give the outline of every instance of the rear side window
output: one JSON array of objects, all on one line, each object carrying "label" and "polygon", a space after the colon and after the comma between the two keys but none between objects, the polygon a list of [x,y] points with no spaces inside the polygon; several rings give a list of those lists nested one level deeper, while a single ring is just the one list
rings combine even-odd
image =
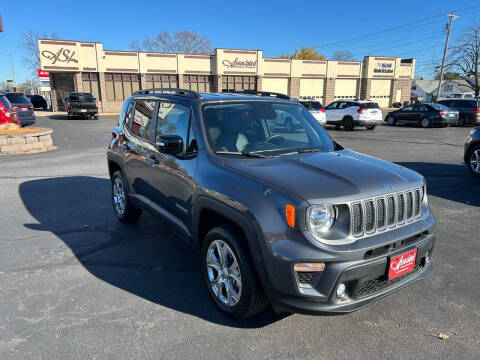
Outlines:
[{"label": "rear side window", "polygon": [[372,103],[364,103],[360,104],[361,109],[362,108],[369,109],[379,109],[379,107],[378,103],[370,102]]},{"label": "rear side window", "polygon": [[0,103],[4,105],[3,106],[7,109],[10,109],[11,107],[10,103],[6,97],[4,96],[0,96]]},{"label": "rear side window", "polygon": [[421,104],[420,105],[416,105],[414,108],[414,111],[424,112],[427,111],[427,107],[425,105]]},{"label": "rear side window", "polygon": [[133,134],[147,141],[154,142],[154,124],[153,117],[156,101],[142,100],[136,100],[135,103],[135,109],[133,113],[133,118],[131,122],[131,130]]},{"label": "rear side window", "polygon": [[462,108],[466,108],[468,109],[473,108],[477,108],[477,103],[476,101],[468,100],[461,100],[456,103],[458,103],[457,107]]},{"label": "rear side window", "polygon": [[10,103],[17,104],[30,104],[29,100],[23,95],[19,94],[7,94],[6,96],[10,102]]},{"label": "rear side window", "polygon": [[323,109],[323,107],[321,103],[317,101],[301,101],[300,103],[309,110],[318,110]]}]

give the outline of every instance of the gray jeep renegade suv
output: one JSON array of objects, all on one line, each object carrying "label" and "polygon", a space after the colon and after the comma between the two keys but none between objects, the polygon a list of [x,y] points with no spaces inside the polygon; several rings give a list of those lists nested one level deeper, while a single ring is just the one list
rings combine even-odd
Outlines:
[{"label": "gray jeep renegade suv", "polygon": [[[113,210],[120,221],[133,222],[146,210],[163,218],[177,234],[201,250],[202,270],[207,288],[213,300],[220,309],[237,318],[244,318],[261,312],[269,302],[275,310],[308,313],[342,313],[354,311],[409,284],[426,277],[433,272],[431,258],[434,245],[433,218],[428,206],[424,177],[404,167],[345,149],[334,141],[304,107],[279,94],[269,93],[229,94],[208,94],[179,89],[150,89],[137,92],[125,101],[117,126],[113,131],[107,155],[112,187]],[[288,132],[278,124],[278,118],[292,120],[293,128]]]}]

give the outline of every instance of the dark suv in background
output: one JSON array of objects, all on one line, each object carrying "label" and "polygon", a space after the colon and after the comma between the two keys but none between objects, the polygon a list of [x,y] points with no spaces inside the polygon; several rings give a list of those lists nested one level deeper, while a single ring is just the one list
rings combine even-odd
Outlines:
[{"label": "dark suv in background", "polygon": [[[331,138],[305,107],[285,97],[274,97],[267,93],[253,95],[200,93],[179,89],[148,89],[139,91],[125,101],[117,126],[113,130],[107,153],[113,210],[118,219],[125,222],[135,222],[145,209],[160,217],[181,237],[201,249],[201,265],[205,284],[212,299],[221,310],[237,318],[244,318],[260,312],[270,302],[276,310],[309,313],[341,313],[353,311],[431,274],[433,270],[431,259],[434,246],[433,217],[428,206],[424,177],[404,167],[345,149]],[[278,118],[290,117],[294,125],[291,133],[279,125]]]},{"label": "dark suv in background", "polygon": [[65,101],[67,112],[67,117],[70,118],[73,116],[91,118],[98,119],[98,105],[97,101],[92,94],[88,93],[70,93],[68,97],[64,99]]},{"label": "dark suv in background", "polygon": [[435,102],[448,107],[449,108],[459,111],[459,117],[457,123],[458,126],[471,125],[480,125],[480,101],[473,99],[442,99]]},{"label": "dark suv in background", "polygon": [[26,96],[30,101],[32,104],[34,108],[42,108],[43,110],[47,110],[48,108],[48,104],[46,100],[43,96],[39,95],[26,95]]}]

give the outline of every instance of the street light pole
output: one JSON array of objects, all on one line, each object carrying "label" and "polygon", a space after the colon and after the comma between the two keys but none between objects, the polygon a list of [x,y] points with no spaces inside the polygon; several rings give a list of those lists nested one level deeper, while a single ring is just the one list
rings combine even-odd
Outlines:
[{"label": "street light pole", "polygon": [[14,71],[13,58],[12,53],[1,50],[0,49],[0,53],[2,53],[6,54],[10,56],[11,69],[12,73],[13,86],[15,86],[15,75]]},{"label": "street light pole", "polygon": [[449,22],[447,25],[447,35],[444,50],[442,62],[440,75],[439,82],[436,99],[437,99],[437,101],[440,96],[441,84],[443,79],[445,60],[446,60],[446,56],[448,49],[449,38],[451,29],[452,20],[458,18],[459,16],[452,14],[446,14],[449,18]]}]

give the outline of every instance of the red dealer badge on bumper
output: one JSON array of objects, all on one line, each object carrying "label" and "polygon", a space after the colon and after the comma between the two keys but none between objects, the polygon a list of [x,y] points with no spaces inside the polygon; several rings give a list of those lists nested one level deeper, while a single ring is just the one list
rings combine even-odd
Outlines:
[{"label": "red dealer badge on bumper", "polygon": [[400,255],[390,258],[388,278],[390,280],[405,274],[413,270],[414,269],[417,252],[417,248],[413,250],[409,251]]}]

